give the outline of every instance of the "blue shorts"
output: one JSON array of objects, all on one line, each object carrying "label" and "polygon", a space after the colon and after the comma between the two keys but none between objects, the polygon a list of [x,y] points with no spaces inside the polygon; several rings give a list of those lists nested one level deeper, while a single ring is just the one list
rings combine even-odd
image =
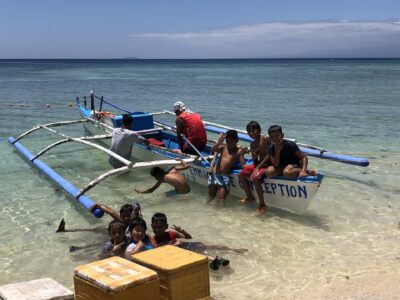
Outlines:
[{"label": "blue shorts", "polygon": [[190,187],[189,190],[185,193],[181,193],[179,192],[175,189],[165,192],[165,195],[168,196],[177,196],[184,195],[190,193]]},{"label": "blue shorts", "polygon": [[229,176],[225,175],[213,174],[209,174],[208,177],[208,185],[216,185],[228,188],[230,187],[230,180]]}]

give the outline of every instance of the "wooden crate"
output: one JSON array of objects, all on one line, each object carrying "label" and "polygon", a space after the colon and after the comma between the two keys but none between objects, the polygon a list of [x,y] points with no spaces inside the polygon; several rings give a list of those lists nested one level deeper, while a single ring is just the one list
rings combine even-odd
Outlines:
[{"label": "wooden crate", "polygon": [[108,300],[149,299],[147,300],[159,299],[159,281],[157,273],[149,269],[119,257],[112,257],[75,268],[74,274],[75,300]]},{"label": "wooden crate", "polygon": [[190,251],[173,246],[169,245],[132,255],[132,260],[157,272],[160,280],[160,299],[180,300],[184,300],[206,298],[210,296],[210,287],[209,278],[208,259],[206,256]]}]

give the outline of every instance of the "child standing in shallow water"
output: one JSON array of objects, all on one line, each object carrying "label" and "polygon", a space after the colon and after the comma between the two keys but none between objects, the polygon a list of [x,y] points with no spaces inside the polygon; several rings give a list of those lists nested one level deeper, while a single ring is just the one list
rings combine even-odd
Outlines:
[{"label": "child standing in shallow water", "polygon": [[[238,140],[238,135],[236,130],[228,130],[225,134],[221,134],[216,145],[213,146],[211,151],[216,155],[215,163],[211,166],[208,178],[209,200],[212,200],[216,195],[218,199],[224,200],[229,193],[230,183],[229,175],[233,166],[239,161],[243,167],[245,164],[244,156],[245,150],[237,146]],[[225,138],[226,144],[223,143]]]}]

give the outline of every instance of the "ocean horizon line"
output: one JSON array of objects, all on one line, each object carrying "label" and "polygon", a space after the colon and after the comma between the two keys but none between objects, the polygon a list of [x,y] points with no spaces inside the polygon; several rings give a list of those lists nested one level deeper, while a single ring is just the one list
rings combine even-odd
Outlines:
[{"label": "ocean horizon line", "polygon": [[248,60],[246,61],[265,60],[273,61],[282,60],[292,60],[296,61],[313,60],[396,60],[400,59],[400,55],[399,57],[312,57],[296,58],[292,57],[272,58],[138,58],[134,57],[118,58],[0,58],[0,61],[25,61],[29,60],[42,61],[77,60],[108,61],[114,61],[119,60],[124,61],[128,60],[129,61],[225,61],[229,60],[233,61]]}]

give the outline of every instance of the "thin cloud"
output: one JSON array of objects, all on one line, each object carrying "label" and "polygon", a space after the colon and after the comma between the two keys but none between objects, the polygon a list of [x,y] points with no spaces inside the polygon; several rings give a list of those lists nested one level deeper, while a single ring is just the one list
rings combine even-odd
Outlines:
[{"label": "thin cloud", "polygon": [[132,34],[131,38],[140,39],[141,44],[151,40],[152,45],[160,43],[165,54],[178,49],[188,51],[192,51],[193,57],[290,57],[324,54],[357,56],[363,56],[363,48],[368,49],[366,53],[383,57],[394,56],[400,57],[400,21],[382,22],[375,22],[328,21],[324,22],[289,23],[279,22],[255,24],[201,32],[167,33],[154,33]]}]

